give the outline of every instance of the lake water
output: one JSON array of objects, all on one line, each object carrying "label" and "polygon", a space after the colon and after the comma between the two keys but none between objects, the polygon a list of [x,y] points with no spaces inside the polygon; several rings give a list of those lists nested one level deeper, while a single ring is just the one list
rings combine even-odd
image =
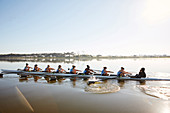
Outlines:
[{"label": "lake water", "polygon": [[[87,87],[88,88],[92,87],[87,85],[87,81],[80,79],[75,80],[71,80],[68,78],[62,79],[55,81],[47,81],[43,77],[35,81],[34,78],[20,79],[18,75],[14,74],[9,74],[0,79],[0,113],[9,113],[13,112],[22,113],[29,113],[33,112],[40,113],[52,112],[59,113],[126,113],[170,113],[170,81],[143,81],[143,82],[127,80],[127,81],[110,80],[104,81],[101,84],[108,87],[113,86],[119,86],[120,90],[110,93],[95,93],[92,91],[87,91]],[[62,62],[58,63],[48,62],[27,62],[32,67],[36,64],[43,69],[48,65],[56,69],[58,65],[62,65],[65,70],[68,70],[72,65],[76,65],[76,68],[83,71],[86,67],[86,65],[90,65],[91,69],[102,70],[103,67],[106,66],[107,70],[114,71],[116,74],[120,67],[124,67],[126,71],[131,72],[135,74],[139,72],[140,68],[145,67],[146,71],[147,77],[160,78],[170,78],[170,59],[166,58],[146,58],[144,59],[108,59],[84,61],[76,61],[68,63]],[[24,68],[26,62],[12,62],[0,61],[0,69],[8,69],[15,70],[19,68],[22,69]]]}]

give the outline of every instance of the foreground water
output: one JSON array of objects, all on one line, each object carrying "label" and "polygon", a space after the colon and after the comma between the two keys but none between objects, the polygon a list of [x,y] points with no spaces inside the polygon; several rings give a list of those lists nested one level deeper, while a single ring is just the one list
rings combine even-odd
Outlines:
[{"label": "foreground water", "polygon": [[[98,84],[101,86],[88,86],[86,81],[81,79],[75,80],[70,80],[69,78],[61,79],[54,81],[49,81],[42,77],[36,81],[34,78],[20,79],[16,74],[4,75],[4,77],[0,79],[0,113],[9,113],[13,112],[22,113],[36,112],[43,113],[49,112],[62,113],[126,113],[144,113],[142,112],[151,113],[170,113],[170,81],[141,81],[143,82],[135,81],[121,81],[113,80],[101,81],[103,82]],[[103,66],[107,66],[109,70],[116,72],[123,66],[125,70],[133,73],[134,74],[138,73],[141,67],[145,67],[146,69],[147,77],[164,78],[170,78],[170,68],[169,70],[170,59],[162,58],[160,59],[155,58],[151,59],[126,59],[104,60],[99,61],[95,60],[89,61],[79,61],[73,62],[77,67],[77,69],[84,70],[87,64],[93,69],[101,70]],[[44,70],[48,63],[51,67],[56,68],[60,64],[65,69],[71,68],[73,63],[55,63],[49,62],[44,63],[40,62],[28,62],[32,68],[35,63]],[[23,68],[26,62],[0,62],[0,69],[14,69]],[[100,89],[104,90],[111,90],[111,92],[103,93],[97,93],[92,91],[95,91],[88,88],[93,88],[96,90]],[[119,86],[119,90],[115,89]]]}]

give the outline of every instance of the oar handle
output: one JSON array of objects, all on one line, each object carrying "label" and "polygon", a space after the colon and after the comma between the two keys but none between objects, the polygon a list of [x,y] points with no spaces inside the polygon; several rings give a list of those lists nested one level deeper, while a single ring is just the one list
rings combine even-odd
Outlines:
[{"label": "oar handle", "polygon": [[107,71],[110,73],[115,73],[112,71]]}]

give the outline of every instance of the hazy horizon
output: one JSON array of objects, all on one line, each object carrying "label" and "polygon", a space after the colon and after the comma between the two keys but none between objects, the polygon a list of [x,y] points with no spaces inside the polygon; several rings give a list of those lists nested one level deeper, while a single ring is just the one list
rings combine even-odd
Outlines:
[{"label": "hazy horizon", "polygon": [[43,0],[1,0],[0,3],[0,35],[1,43],[0,54],[19,53],[53,53],[74,52],[78,54],[104,55],[170,55],[170,44],[169,46],[170,38],[170,31],[169,33],[170,25],[170,0],[104,0],[87,0],[83,1],[75,0],[49,0],[51,1]]}]

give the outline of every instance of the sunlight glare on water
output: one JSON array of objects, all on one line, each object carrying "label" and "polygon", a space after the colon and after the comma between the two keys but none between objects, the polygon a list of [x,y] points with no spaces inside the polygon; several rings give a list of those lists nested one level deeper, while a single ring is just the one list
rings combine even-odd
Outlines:
[{"label": "sunlight glare on water", "polygon": [[138,86],[141,90],[143,92],[148,95],[159,98],[166,100],[170,100],[170,87],[166,87],[152,86],[148,86],[144,85],[146,86]]}]

